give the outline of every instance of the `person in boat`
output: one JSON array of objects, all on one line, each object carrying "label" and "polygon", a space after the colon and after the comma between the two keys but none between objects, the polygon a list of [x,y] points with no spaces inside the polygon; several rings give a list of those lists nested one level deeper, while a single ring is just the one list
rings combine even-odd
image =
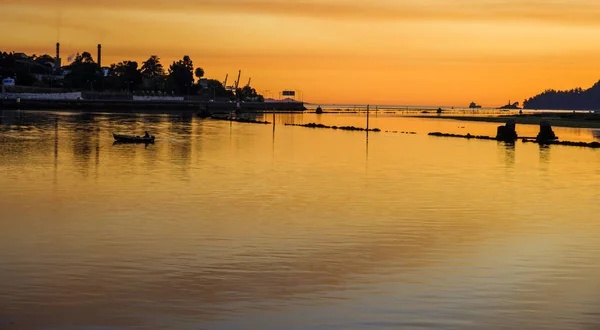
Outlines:
[{"label": "person in boat", "polygon": [[145,138],[150,138],[150,136],[148,132],[149,131],[145,131],[144,139]]}]

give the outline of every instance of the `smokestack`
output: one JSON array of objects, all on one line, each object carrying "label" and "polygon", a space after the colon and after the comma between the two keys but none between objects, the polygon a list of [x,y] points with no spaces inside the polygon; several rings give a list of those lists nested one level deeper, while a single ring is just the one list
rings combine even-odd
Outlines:
[{"label": "smokestack", "polygon": [[60,43],[57,42],[56,45],[56,55],[54,69],[57,71],[59,71],[61,68],[60,48]]},{"label": "smokestack", "polygon": [[101,61],[101,44],[98,44],[97,49],[98,47],[97,61],[99,68],[102,68]]}]

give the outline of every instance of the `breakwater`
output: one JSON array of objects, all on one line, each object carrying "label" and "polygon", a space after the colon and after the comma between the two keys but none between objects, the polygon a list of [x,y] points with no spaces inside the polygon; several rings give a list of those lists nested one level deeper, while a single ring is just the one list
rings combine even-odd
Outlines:
[{"label": "breakwater", "polygon": [[350,126],[329,126],[322,124],[313,123],[303,124],[291,124],[287,123],[284,125],[289,126],[296,126],[312,128],[336,129],[338,130],[359,131],[366,131],[379,132],[382,131],[378,128],[369,129],[360,127]]},{"label": "breakwater", "polygon": [[232,102],[218,102],[190,101],[135,100],[101,99],[61,100],[16,99],[0,99],[0,110],[42,110],[47,111],[51,110],[64,111],[95,112],[143,113],[167,113],[176,111],[181,112],[189,111],[195,113],[202,111],[212,114],[227,113],[234,111],[243,112],[255,112],[270,111],[289,112],[304,111],[305,109],[303,102],[243,102],[239,104]]},{"label": "breakwater", "polygon": [[246,118],[231,118],[215,116],[211,116],[210,119],[215,120],[226,121],[230,121],[244,123],[263,124],[271,124],[271,122],[252,119]]},{"label": "breakwater", "polygon": [[497,140],[495,137],[479,135],[472,135],[469,133],[465,135],[459,134],[455,134],[436,132],[432,132],[428,133],[429,136],[446,137],[462,138],[469,139],[490,140]]},{"label": "breakwater", "polygon": [[414,135],[418,133],[411,131],[399,131],[396,130],[392,131],[384,131],[387,133],[405,134],[407,134]]},{"label": "breakwater", "polygon": [[524,138],[523,137],[522,142],[529,143],[536,143],[544,145],[555,145],[572,146],[581,147],[596,148],[600,148],[600,142],[586,142],[564,141],[558,141],[560,140],[552,141],[546,141],[542,143],[534,139],[528,139]]},{"label": "breakwater", "polygon": [[[556,145],[571,146],[593,148],[600,148],[600,142],[584,142],[564,141],[556,140],[540,141],[534,138],[521,138],[520,140],[525,143],[536,143],[542,145]],[[436,132],[432,132],[427,134],[430,136],[444,137],[461,138],[467,139],[488,140],[501,141],[494,137],[490,136],[474,135],[468,134],[464,135],[460,134],[455,134]]]}]

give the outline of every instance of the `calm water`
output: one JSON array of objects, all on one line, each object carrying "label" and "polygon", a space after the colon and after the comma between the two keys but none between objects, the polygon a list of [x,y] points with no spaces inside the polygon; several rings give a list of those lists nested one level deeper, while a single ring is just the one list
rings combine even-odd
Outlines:
[{"label": "calm water", "polygon": [[[497,124],[411,118],[383,114],[371,118],[371,125],[385,132],[369,134],[286,126],[282,123],[322,122],[326,124],[364,126],[364,115],[276,115],[276,126],[222,122],[183,116],[3,112],[0,123],[0,329],[122,329],[127,328],[224,329],[599,329],[600,317],[600,150],[558,146],[546,148],[518,142],[514,147],[495,142],[430,137],[424,134],[431,131],[494,135]],[[142,133],[145,129],[158,136],[155,145],[113,145],[111,132]],[[554,129],[565,140],[588,141],[599,139],[592,129]],[[537,127],[518,126],[519,135],[536,135]],[[384,131],[415,131],[414,136]]]}]

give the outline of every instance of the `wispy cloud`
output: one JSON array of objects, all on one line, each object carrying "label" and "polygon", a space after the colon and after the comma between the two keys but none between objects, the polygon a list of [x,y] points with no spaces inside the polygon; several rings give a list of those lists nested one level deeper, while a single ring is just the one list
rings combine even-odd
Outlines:
[{"label": "wispy cloud", "polygon": [[377,20],[429,20],[472,21],[521,21],[525,20],[546,22],[558,24],[599,25],[600,2],[590,0],[531,0],[526,2],[514,0],[428,0],[416,1],[412,0],[398,1],[377,0],[371,1],[301,0],[296,1],[288,0],[173,0],[169,1],[157,0],[95,0],[3,0],[1,5],[40,6],[87,9],[136,10],[206,14],[213,12],[242,14],[246,13],[281,16],[308,17],[322,19]]}]

